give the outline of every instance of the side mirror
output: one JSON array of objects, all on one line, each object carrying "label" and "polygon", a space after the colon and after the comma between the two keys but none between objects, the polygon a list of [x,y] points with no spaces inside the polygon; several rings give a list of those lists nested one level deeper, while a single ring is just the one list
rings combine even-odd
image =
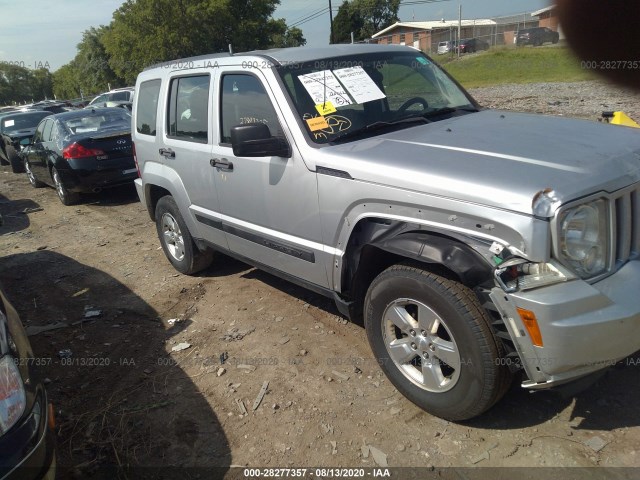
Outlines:
[{"label": "side mirror", "polygon": [[230,129],[231,140],[234,156],[241,157],[252,157],[275,156],[289,158],[293,155],[289,144],[283,139],[271,136],[270,130],[267,125],[260,123],[252,123],[235,126]]},{"label": "side mirror", "polygon": [[32,138],[34,137],[28,137],[21,139],[20,142],[19,142],[21,146],[26,146],[32,144]]}]

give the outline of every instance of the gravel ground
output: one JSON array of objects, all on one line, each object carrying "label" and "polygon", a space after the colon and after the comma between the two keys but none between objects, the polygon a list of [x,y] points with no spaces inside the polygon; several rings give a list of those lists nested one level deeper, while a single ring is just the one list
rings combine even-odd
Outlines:
[{"label": "gravel ground", "polygon": [[556,83],[508,84],[469,90],[473,97],[483,106],[508,110],[556,115],[596,120],[601,117],[602,111],[623,111],[636,121],[640,123],[640,92],[622,88],[600,81],[583,81],[585,82]]}]

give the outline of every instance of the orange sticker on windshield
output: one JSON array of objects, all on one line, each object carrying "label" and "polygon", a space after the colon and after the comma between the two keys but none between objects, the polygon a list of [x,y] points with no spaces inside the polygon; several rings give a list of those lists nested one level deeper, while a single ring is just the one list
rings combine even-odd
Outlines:
[{"label": "orange sticker on windshield", "polygon": [[309,119],[306,120],[306,121],[311,132],[324,129],[329,128],[329,126],[324,116],[318,116],[320,117],[316,117]]},{"label": "orange sticker on windshield", "polygon": [[320,115],[329,115],[329,114],[337,112],[337,111],[333,104],[329,101],[326,102],[321,104],[314,105],[316,109]]}]

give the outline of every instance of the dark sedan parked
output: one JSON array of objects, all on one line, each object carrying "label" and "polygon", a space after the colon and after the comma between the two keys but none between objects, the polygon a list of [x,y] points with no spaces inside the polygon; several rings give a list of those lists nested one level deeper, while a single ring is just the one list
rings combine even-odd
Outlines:
[{"label": "dark sedan parked", "polygon": [[0,120],[0,133],[1,137],[0,146],[0,160],[5,164],[10,163],[13,173],[18,173],[23,171],[23,162],[19,155],[22,145],[27,144],[34,133],[36,127],[43,118],[52,114],[52,112],[46,111],[31,111],[27,112],[11,113],[3,116]]},{"label": "dark sedan parked", "polygon": [[555,44],[559,42],[559,33],[546,27],[536,27],[534,28],[524,29],[517,32],[516,41],[517,46],[529,45],[540,46],[548,42]]},{"label": "dark sedan parked", "polygon": [[472,38],[466,39],[461,40],[459,45],[460,53],[472,53],[483,50],[488,50],[490,47],[489,43],[481,39],[477,38]]},{"label": "dark sedan parked", "polygon": [[97,108],[80,110],[53,115],[43,120],[38,126],[31,142],[23,151],[24,164],[30,183],[37,188],[47,184],[55,187],[62,204],[71,205],[78,201],[81,193],[96,192],[102,189],[132,182],[138,175],[133,155],[131,136],[131,117],[128,111],[122,108]]},{"label": "dark sedan parked", "polygon": [[38,373],[38,367],[43,359],[34,358],[26,333],[15,310],[9,302],[0,285],[0,480],[54,479],[56,470],[53,409],[48,402],[42,377]]}]

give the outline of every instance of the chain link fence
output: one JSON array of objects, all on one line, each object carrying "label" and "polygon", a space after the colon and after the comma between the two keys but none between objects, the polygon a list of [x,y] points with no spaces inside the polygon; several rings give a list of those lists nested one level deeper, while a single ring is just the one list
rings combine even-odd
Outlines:
[{"label": "chain link fence", "polygon": [[431,24],[427,29],[412,28],[404,26],[397,29],[389,35],[383,35],[370,40],[377,43],[386,44],[402,44],[415,47],[429,54],[434,55],[438,54],[438,45],[449,47],[445,53],[454,54],[456,46],[460,38],[465,39],[476,38],[482,40],[478,43],[483,47],[508,46],[515,46],[515,39],[518,31],[527,28],[531,28],[540,26],[539,18],[532,16],[530,12],[514,15],[484,19],[468,19],[462,20],[462,25],[459,32],[457,21],[443,21],[440,27],[437,22],[427,22]]}]

